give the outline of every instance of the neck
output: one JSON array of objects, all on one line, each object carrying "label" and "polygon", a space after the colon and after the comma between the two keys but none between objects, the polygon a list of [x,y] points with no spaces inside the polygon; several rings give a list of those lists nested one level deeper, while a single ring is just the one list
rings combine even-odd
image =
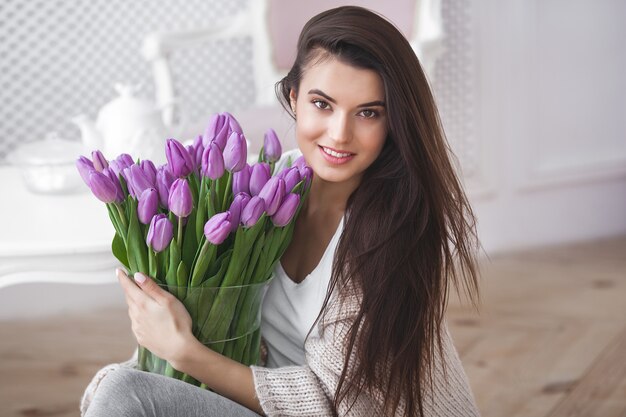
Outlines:
[{"label": "neck", "polygon": [[303,208],[308,215],[315,214],[327,215],[333,213],[344,213],[348,199],[352,193],[358,186],[360,182],[360,178],[355,178],[348,182],[335,183],[326,181],[314,174],[308,198]]}]

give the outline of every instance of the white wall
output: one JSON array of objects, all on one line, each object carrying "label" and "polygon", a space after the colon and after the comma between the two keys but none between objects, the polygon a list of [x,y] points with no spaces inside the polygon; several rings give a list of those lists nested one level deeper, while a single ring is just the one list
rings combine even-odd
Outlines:
[{"label": "white wall", "polygon": [[586,1],[582,0],[513,0],[504,2],[496,0],[474,0],[472,4],[474,17],[476,76],[476,151],[480,156],[480,169],[467,179],[471,199],[479,218],[481,239],[488,252],[504,251],[518,248],[597,238],[626,233],[626,48],[623,43],[626,38],[626,2],[615,0]]}]

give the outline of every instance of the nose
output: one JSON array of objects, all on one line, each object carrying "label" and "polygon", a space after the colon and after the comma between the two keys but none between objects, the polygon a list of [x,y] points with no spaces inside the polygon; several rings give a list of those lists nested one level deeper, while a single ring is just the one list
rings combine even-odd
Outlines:
[{"label": "nose", "polygon": [[352,129],[350,120],[347,114],[340,112],[336,111],[330,119],[329,121],[328,132],[329,137],[336,143],[345,143],[349,142],[352,138]]}]

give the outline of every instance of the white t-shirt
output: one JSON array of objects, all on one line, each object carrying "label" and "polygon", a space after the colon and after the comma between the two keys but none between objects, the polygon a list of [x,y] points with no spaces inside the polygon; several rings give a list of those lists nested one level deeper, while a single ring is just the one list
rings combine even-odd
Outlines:
[{"label": "white t-shirt", "polygon": [[[274,270],[273,277],[264,299],[262,309],[261,333],[266,343],[268,350],[266,365],[269,368],[304,364],[304,343],[306,336],[319,314],[325,298],[332,271],[332,265],[335,252],[343,227],[343,217],[318,264],[308,276],[300,283],[296,283],[286,274],[279,260]],[[286,165],[288,160],[292,162],[302,154],[296,149],[284,153],[281,159],[276,165],[276,170],[280,170]],[[316,325],[311,332],[310,338],[319,337],[319,333]]]},{"label": "white t-shirt", "polygon": [[[319,262],[313,270],[302,282],[296,283],[286,274],[279,260],[275,268],[273,280],[270,284],[263,302],[262,310],[261,333],[266,342],[268,353],[266,365],[269,368],[304,364],[304,343],[306,336],[321,310],[327,291],[332,271],[332,265],[335,252],[343,227],[343,217]],[[316,325],[311,332],[310,338],[319,337],[319,333]]]}]

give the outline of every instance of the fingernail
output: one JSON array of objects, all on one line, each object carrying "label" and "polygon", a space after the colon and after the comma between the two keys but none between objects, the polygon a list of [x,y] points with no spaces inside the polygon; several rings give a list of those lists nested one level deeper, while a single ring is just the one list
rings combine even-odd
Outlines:
[{"label": "fingernail", "polygon": [[121,268],[116,268],[115,273],[116,271],[116,276],[120,277],[121,276],[123,275],[123,270],[122,272]]},{"label": "fingernail", "polygon": [[134,279],[137,283],[141,284],[145,282],[147,278],[145,275],[139,272],[138,272],[134,274]]}]

